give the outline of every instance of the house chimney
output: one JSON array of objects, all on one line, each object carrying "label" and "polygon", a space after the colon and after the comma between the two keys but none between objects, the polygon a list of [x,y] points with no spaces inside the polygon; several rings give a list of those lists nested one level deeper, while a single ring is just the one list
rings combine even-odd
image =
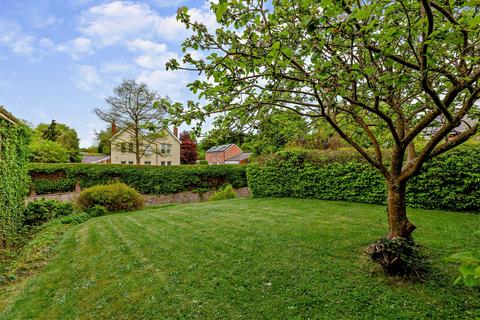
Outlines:
[{"label": "house chimney", "polygon": [[176,126],[174,126],[173,130],[174,136],[178,138],[178,127]]},{"label": "house chimney", "polygon": [[112,136],[116,134],[118,131],[118,129],[116,125],[115,121],[112,121],[111,128],[111,132]]}]

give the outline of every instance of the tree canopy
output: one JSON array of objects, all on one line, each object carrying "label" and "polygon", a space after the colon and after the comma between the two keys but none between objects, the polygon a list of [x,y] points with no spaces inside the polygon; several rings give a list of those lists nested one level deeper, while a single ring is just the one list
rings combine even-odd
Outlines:
[{"label": "tree canopy", "polygon": [[[418,172],[426,161],[455,147],[476,134],[478,127],[479,108],[476,104],[480,94],[480,15],[477,1],[377,1],[367,2],[316,0],[295,1],[291,0],[257,1],[222,0],[211,5],[220,27],[209,31],[203,23],[191,21],[187,8],[179,8],[177,17],[194,34],[183,42],[184,55],[182,61],[172,59],[167,65],[168,70],[187,69],[203,75],[188,86],[202,101],[190,101],[186,110],[173,106],[170,111],[182,115],[184,119],[205,119],[214,114],[237,121],[247,122],[264,117],[276,109],[299,115],[310,121],[321,117],[350,145],[384,176],[388,186],[389,238],[410,238],[415,227],[406,217],[405,192],[407,181]],[[466,126],[462,132],[454,132],[462,123]],[[190,54],[195,50],[204,50],[204,55]],[[387,147],[393,156],[386,162]],[[365,146],[364,141],[369,141],[372,151]],[[417,142],[425,139],[421,146]]]},{"label": "tree canopy", "polygon": [[79,140],[77,132],[72,128],[64,124],[58,123],[53,119],[50,124],[46,124],[42,123],[37,126],[34,131],[34,135],[30,146],[31,152],[31,162],[38,162],[53,163],[64,162],[80,162],[81,158],[80,155]]}]

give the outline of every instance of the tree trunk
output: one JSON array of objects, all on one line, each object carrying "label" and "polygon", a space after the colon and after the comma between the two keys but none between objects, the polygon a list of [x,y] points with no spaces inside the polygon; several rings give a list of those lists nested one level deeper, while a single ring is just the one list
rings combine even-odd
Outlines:
[{"label": "tree trunk", "polygon": [[388,190],[387,207],[389,226],[389,231],[388,238],[391,239],[400,238],[411,239],[415,226],[408,220],[406,212],[406,183],[401,183],[396,179],[392,179],[387,182]]},{"label": "tree trunk", "polygon": [[135,146],[136,164],[139,165],[140,165],[141,160],[140,157],[140,147],[139,130],[137,126],[135,129]]}]

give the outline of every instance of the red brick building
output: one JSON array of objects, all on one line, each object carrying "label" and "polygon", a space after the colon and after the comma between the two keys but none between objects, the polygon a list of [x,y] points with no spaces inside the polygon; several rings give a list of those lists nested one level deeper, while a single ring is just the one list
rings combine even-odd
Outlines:
[{"label": "red brick building", "polygon": [[206,153],[206,159],[210,165],[219,164],[243,164],[247,163],[250,153],[244,153],[239,147],[234,144],[226,144],[224,145],[216,146],[209,149]]}]

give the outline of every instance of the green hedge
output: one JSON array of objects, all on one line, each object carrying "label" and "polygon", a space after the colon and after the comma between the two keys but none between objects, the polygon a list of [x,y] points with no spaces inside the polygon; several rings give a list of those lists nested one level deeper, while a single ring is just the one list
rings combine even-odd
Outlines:
[{"label": "green hedge", "polygon": [[123,182],[144,194],[168,194],[199,189],[217,189],[222,186],[229,184],[236,188],[247,186],[245,167],[236,165],[217,165],[213,166],[197,165],[173,166],[138,166],[116,165],[82,164],[30,164],[29,173],[32,179],[31,189],[38,194],[73,191],[78,181],[82,189],[97,185],[107,184],[117,182]]},{"label": "green hedge", "polygon": [[[386,190],[383,177],[368,165],[364,163],[351,161],[345,162],[331,162],[325,161],[321,164],[315,163],[307,151],[294,150],[283,152],[261,165],[253,164],[248,167],[247,174],[249,185],[255,197],[285,197],[314,198],[326,200],[338,200],[378,204],[386,204]],[[462,146],[432,160],[425,165],[422,173],[410,180],[408,189],[407,200],[409,206],[427,208],[438,208],[454,210],[476,211],[480,210],[480,145],[471,144]]]},{"label": "green hedge", "polygon": [[28,193],[29,178],[27,174],[26,166],[28,159],[28,147],[31,133],[29,128],[22,124],[13,124],[0,118],[0,220],[0,247],[10,246],[16,239],[19,229],[23,222],[24,200]]}]

